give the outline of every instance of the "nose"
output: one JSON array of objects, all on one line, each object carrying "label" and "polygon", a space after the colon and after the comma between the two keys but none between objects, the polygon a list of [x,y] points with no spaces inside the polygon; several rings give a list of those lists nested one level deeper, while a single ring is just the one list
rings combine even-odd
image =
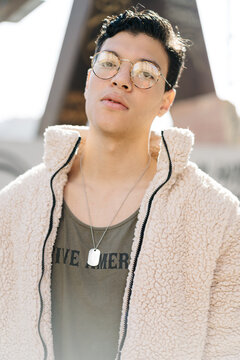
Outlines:
[{"label": "nose", "polygon": [[121,62],[120,68],[118,72],[111,80],[112,85],[125,90],[127,91],[131,91],[132,89],[132,83],[130,73],[131,65],[125,63],[125,64]]}]

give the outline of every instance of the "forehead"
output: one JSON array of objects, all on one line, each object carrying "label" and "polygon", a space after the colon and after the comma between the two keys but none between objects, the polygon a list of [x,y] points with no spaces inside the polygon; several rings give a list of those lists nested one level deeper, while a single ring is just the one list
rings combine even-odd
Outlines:
[{"label": "forehead", "polygon": [[114,51],[122,58],[126,58],[134,62],[140,59],[147,59],[157,63],[160,67],[163,73],[167,74],[168,64],[168,56],[162,44],[158,40],[151,37],[145,34],[141,33],[135,35],[129,32],[123,31],[110,38],[106,39],[101,48],[101,50],[105,50]]}]

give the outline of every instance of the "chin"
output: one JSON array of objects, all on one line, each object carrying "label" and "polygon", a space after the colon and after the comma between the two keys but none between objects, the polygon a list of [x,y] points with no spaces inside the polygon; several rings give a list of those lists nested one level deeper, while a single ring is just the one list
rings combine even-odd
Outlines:
[{"label": "chin", "polygon": [[99,120],[90,122],[92,127],[94,127],[95,131],[96,131],[102,134],[110,136],[122,136],[126,134],[129,131],[127,125],[126,127],[126,123],[123,121],[119,119],[115,119],[112,117],[106,116],[101,119],[97,118]]}]

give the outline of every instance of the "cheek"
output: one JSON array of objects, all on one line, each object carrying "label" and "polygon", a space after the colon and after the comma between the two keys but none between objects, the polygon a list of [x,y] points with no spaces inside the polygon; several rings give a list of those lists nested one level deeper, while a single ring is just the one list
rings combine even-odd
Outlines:
[{"label": "cheek", "polygon": [[162,86],[160,90],[157,89],[155,89],[159,91],[154,91],[151,98],[152,107],[153,111],[158,113],[160,110],[163,103],[164,88],[163,90]]},{"label": "cheek", "polygon": [[92,113],[93,114],[96,107],[96,101],[94,99],[93,95],[89,96],[87,93],[85,104],[85,109],[87,117],[90,117]]},{"label": "cheek", "polygon": [[138,102],[139,104],[139,111],[143,111],[141,112],[147,115],[145,116],[155,117],[158,113],[160,110],[162,103],[162,95],[159,91],[158,93],[152,91],[146,94],[144,94],[144,96],[140,98]]},{"label": "cheek", "polygon": [[85,89],[84,95],[86,103],[86,107],[89,107],[91,103],[95,102],[96,95],[97,91],[96,86],[91,80],[91,76],[90,78]]},{"label": "cheek", "polygon": [[93,99],[93,94],[91,94],[91,92],[88,86],[88,89],[86,89],[84,94],[85,98],[85,109],[86,115],[88,119],[91,118],[92,111],[94,107],[93,104],[94,100]]},{"label": "cheek", "polygon": [[99,106],[100,91],[99,87],[94,80],[93,78],[93,82],[91,79],[92,75],[89,80],[88,85],[85,90],[84,97],[85,95],[85,110],[88,121],[90,121],[96,117],[99,111],[98,104]]},{"label": "cheek", "polygon": [[92,72],[91,74],[86,85],[87,85],[85,89],[85,99],[92,101],[92,99],[99,99],[101,96],[102,89],[104,84],[103,82],[104,81],[97,78],[96,77]]}]

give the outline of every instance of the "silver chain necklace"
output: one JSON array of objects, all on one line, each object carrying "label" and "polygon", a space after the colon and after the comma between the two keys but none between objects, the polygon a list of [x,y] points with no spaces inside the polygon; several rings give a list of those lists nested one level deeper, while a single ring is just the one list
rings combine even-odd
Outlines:
[{"label": "silver chain necklace", "polygon": [[80,162],[80,173],[82,176],[82,183],[86,201],[87,206],[90,225],[91,234],[93,246],[93,248],[89,250],[87,263],[91,266],[97,266],[99,263],[101,254],[99,249],[98,248],[106,233],[109,228],[118,214],[120,210],[124,204],[130,194],[140,181],[145,174],[148,169],[150,165],[151,160],[151,156],[149,154],[149,159],[146,167],[132,187],[130,189],[126,195],[121,203],[121,204],[117,211],[114,215],[109,224],[104,231],[100,239],[97,244],[96,244],[93,231],[92,220],[90,210],[87,193],[85,184],[85,180],[83,171],[82,166],[82,157],[81,155]]}]

